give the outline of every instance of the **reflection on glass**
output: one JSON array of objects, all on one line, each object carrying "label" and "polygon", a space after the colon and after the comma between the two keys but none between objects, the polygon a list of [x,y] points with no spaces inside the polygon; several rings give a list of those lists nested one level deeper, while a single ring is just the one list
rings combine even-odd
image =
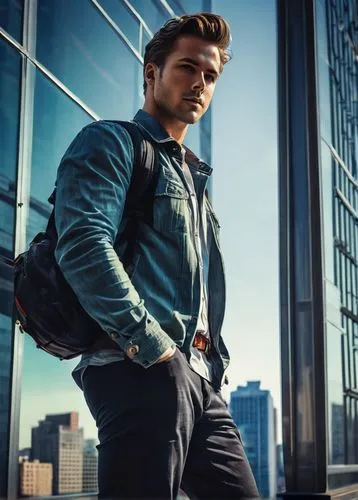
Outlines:
[{"label": "reflection on glass", "polygon": [[23,0],[0,0],[0,27],[6,31],[14,38],[21,43],[22,41],[22,33],[23,11]]},{"label": "reflection on glass", "polygon": [[324,230],[324,241],[325,263],[325,277],[333,283],[334,281],[334,251],[333,228],[334,228],[333,221],[333,214],[332,205],[333,201],[332,178],[332,164],[333,162],[332,155],[325,141],[321,140],[321,179],[323,192],[325,193],[322,198]]},{"label": "reflection on glass", "polygon": [[[78,360],[67,362],[61,362],[36,348],[31,338],[25,335],[20,424],[20,455],[23,461],[20,466],[20,488],[22,495],[29,495],[25,482],[21,480],[23,476],[32,477],[36,472],[36,462],[29,462],[26,457],[39,460],[44,480],[41,488],[31,493],[32,496],[83,492],[83,475],[84,437],[93,439],[97,436],[95,426],[84,402],[82,394],[72,380],[71,372]],[[30,207],[27,234],[28,241],[38,232],[45,228],[51,208],[47,200],[54,186],[58,164],[69,144],[82,127],[94,120],[88,114],[56,87],[38,71],[36,75],[35,86],[31,174]]]},{"label": "reflection on glass", "polygon": [[27,228],[27,240],[32,239],[37,232],[44,229],[48,218],[51,207],[47,201],[54,187],[58,165],[66,149],[76,134],[87,124],[93,121],[91,117],[44,77],[41,72],[37,71],[35,89],[35,105],[33,129],[33,146],[31,166],[31,182],[30,215]]},{"label": "reflection on glass", "polygon": [[186,13],[191,14],[203,11],[204,10],[203,5],[203,1],[201,0],[168,0],[168,3],[174,11],[180,15]]},{"label": "reflection on glass", "polygon": [[329,451],[328,456],[328,464],[334,464],[343,463],[344,454],[344,439],[341,439],[344,435],[343,407],[342,384],[342,334],[341,330],[335,327],[328,321],[326,329],[327,339],[327,398],[328,428],[329,434],[328,447]]},{"label": "reflection on glass", "polygon": [[119,0],[100,0],[100,3],[106,11],[137,50],[139,51],[138,43],[139,41],[139,20],[130,11],[125,4],[124,4]]},{"label": "reflection on glass", "polygon": [[21,61],[20,57],[13,48],[9,46],[6,42],[0,39],[0,113],[1,127],[0,142],[1,162],[0,173],[9,180],[14,181],[16,177],[17,153],[17,148],[18,134],[13,132],[18,128],[19,101],[20,97],[19,90],[19,85],[20,67]]},{"label": "reflection on glass", "polygon": [[345,462],[348,464],[358,464],[357,433],[357,428],[358,410],[356,397],[347,395],[344,399],[344,417],[345,423],[346,437]]},{"label": "reflection on glass", "polygon": [[[15,219],[15,212],[16,172],[17,168],[20,82],[21,58],[13,49],[0,39],[0,156],[1,160],[0,167],[0,257],[13,258],[14,247],[13,246]],[[0,260],[0,497],[5,497],[6,493],[4,490],[7,476],[8,432],[10,397],[11,361],[12,347],[12,298],[13,290],[11,269]]]},{"label": "reflection on glass", "polygon": [[168,11],[164,8],[162,3],[157,0],[149,0],[144,2],[143,0],[130,0],[130,2],[135,9],[145,22],[151,31],[154,33],[159,30],[166,21],[171,17]]},{"label": "reflection on glass", "polygon": [[145,50],[146,46],[149,42],[151,40],[151,36],[147,33],[145,29],[143,29],[142,37],[142,41],[141,54],[144,59]]},{"label": "reflection on glass", "polygon": [[319,84],[320,92],[319,90],[320,126],[320,132],[322,137],[329,143],[331,143],[332,126],[331,122],[330,105],[330,89],[329,72],[328,49],[326,24],[324,0],[320,0],[317,4],[317,29],[318,51],[318,64]]},{"label": "reflection on glass", "polygon": [[358,399],[355,393],[357,386],[356,332],[357,328],[357,277],[356,263],[358,259],[355,216],[357,187],[354,178],[347,174],[347,170],[356,177],[357,131],[352,124],[352,117],[356,112],[353,107],[357,77],[357,66],[354,62],[354,55],[348,41],[347,32],[350,28],[352,13],[342,2],[327,2],[320,0],[316,3],[317,22],[319,102],[320,110],[321,151],[322,197],[324,229],[324,254],[326,291],[327,402],[329,447],[328,461],[331,465],[358,463],[357,432],[356,424],[358,417]]},{"label": "reflection on glass", "polygon": [[343,404],[332,403],[331,408],[331,414],[332,416],[330,432],[331,430],[332,449],[329,463],[335,465],[344,464],[344,441],[345,443],[344,435],[344,409]]},{"label": "reflection on glass", "polygon": [[[36,57],[72,91],[96,112],[100,116],[107,119],[131,119],[139,106],[137,90],[142,82],[142,69],[141,64],[92,3],[85,0],[77,0],[71,3],[70,8],[67,0],[39,0],[37,6],[37,32]],[[83,18],[87,21],[79,24],[78,20]]]}]

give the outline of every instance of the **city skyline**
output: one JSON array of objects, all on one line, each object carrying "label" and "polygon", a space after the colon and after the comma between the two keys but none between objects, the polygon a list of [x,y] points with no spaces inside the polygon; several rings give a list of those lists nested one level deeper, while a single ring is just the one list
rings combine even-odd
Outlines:
[{"label": "city skyline", "polygon": [[98,490],[97,476],[98,454],[96,447],[97,439],[85,439],[83,435],[83,428],[79,426],[79,416],[78,412],[71,411],[66,413],[46,415],[38,421],[38,426],[31,428],[31,447],[19,451],[19,470],[20,492],[22,496],[39,496],[55,494],[88,492],[92,493]]}]

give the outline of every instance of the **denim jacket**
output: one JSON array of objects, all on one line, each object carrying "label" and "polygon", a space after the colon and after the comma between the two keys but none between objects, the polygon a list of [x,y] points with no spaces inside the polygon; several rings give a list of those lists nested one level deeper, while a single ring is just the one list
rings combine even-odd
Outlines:
[{"label": "denim jacket", "polygon": [[[194,227],[188,191],[181,166],[182,158],[181,147],[151,115],[140,109],[134,118],[158,151],[159,172],[154,197],[151,225],[140,220],[132,265],[130,270],[124,268],[120,259],[126,249],[117,243],[121,232],[126,225],[124,206],[133,168],[133,145],[128,132],[117,122],[103,120],[89,124],[79,133],[67,150],[58,169],[55,214],[58,242],[55,253],[58,265],[86,311],[120,348],[121,356],[135,345],[137,352],[132,361],[146,368],[150,367],[165,350],[176,345],[190,357],[190,346],[194,338],[200,308],[201,272],[200,242],[198,228]],[[219,246],[219,224],[208,199],[204,195],[211,168],[187,149],[185,158],[193,178],[198,204],[207,220],[208,231],[212,232],[212,242],[209,259],[209,325],[212,341],[210,356],[212,362],[215,386],[221,386],[225,370],[229,363],[229,356],[220,334],[224,316],[225,302],[225,284],[223,262]]]}]

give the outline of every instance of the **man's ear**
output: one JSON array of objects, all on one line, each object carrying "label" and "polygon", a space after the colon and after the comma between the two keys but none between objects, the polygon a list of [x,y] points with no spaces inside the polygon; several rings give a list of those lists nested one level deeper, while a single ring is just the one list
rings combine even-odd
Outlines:
[{"label": "man's ear", "polygon": [[153,87],[154,85],[155,79],[158,73],[158,66],[154,63],[147,63],[146,67],[144,72],[145,80],[148,86]]}]

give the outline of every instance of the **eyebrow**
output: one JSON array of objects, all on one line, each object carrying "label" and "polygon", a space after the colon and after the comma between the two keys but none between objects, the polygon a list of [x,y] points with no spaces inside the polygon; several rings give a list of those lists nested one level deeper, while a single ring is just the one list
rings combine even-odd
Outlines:
[{"label": "eyebrow", "polygon": [[[200,66],[200,64],[195,60],[189,57],[183,57],[178,60],[178,62],[186,62],[191,64],[195,66]],[[215,69],[207,69],[206,71],[216,76],[217,77],[221,76],[220,75]]]}]

